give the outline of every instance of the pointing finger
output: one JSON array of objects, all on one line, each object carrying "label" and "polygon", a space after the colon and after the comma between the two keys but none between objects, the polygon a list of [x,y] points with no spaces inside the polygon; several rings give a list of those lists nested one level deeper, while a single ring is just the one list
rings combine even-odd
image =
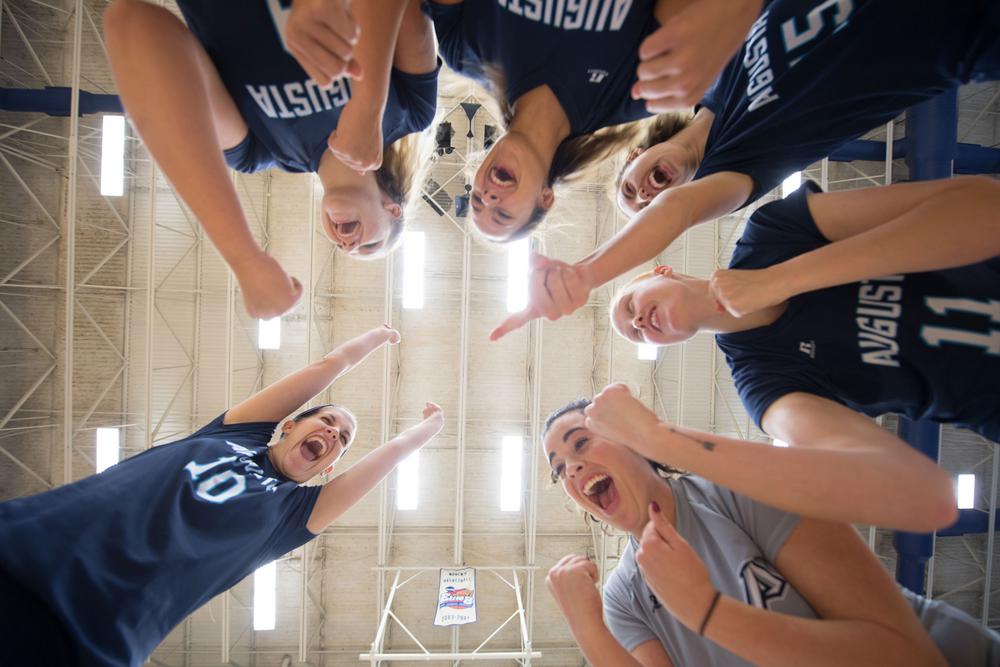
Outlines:
[{"label": "pointing finger", "polygon": [[531,309],[527,308],[512,315],[505,319],[500,325],[493,329],[489,336],[490,341],[494,342],[508,334],[522,327],[539,316]]},{"label": "pointing finger", "polygon": [[674,548],[678,540],[682,539],[677,532],[675,528],[665,516],[662,512],[655,500],[649,504],[649,515],[651,524],[659,536],[669,547]]}]

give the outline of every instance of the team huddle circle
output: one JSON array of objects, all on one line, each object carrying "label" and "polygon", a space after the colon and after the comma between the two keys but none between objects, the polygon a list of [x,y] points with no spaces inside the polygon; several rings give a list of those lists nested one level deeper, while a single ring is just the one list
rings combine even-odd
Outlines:
[{"label": "team huddle circle", "polygon": [[4,183],[0,217],[6,229],[0,296],[5,374],[0,442],[0,665],[77,667],[214,664],[328,665],[422,661],[614,666],[750,665],[1000,666],[1000,633],[992,598],[1000,406],[1000,3],[880,0],[110,0],[101,4],[12,2],[0,12]]}]

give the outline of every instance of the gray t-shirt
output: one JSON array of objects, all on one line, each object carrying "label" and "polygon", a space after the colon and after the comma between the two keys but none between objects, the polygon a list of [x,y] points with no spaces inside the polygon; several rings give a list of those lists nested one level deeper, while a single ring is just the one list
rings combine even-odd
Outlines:
[{"label": "gray t-shirt", "polygon": [[[757,502],[697,477],[686,476],[669,482],[675,500],[676,528],[705,563],[713,583],[722,594],[771,611],[807,618],[817,618],[817,614],[773,565],[779,552],[797,525],[800,517]],[[636,540],[632,539],[604,587],[604,614],[606,624],[618,641],[629,651],[652,638],[659,641],[676,667],[711,665],[718,667],[747,667],[752,664],[709,640],[702,638],[676,620],[660,605],[643,579],[635,561]],[[1000,666],[1000,637],[994,632],[982,629],[971,617],[943,603],[929,601],[908,591],[903,593],[950,664],[956,667],[979,665]]]}]

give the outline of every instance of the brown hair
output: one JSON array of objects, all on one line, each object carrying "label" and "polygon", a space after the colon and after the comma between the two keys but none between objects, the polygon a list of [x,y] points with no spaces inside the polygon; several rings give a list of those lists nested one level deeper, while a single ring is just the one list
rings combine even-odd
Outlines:
[{"label": "brown hair", "polygon": [[402,210],[401,216],[392,221],[390,230],[385,242],[377,251],[368,255],[358,255],[362,259],[376,259],[384,257],[393,252],[401,243],[407,212],[412,206],[419,191],[420,178],[427,164],[430,152],[430,146],[427,132],[408,134],[385,147],[382,165],[375,173],[376,182],[381,191],[394,203],[398,204]]},{"label": "brown hair", "polygon": [[[646,149],[670,139],[686,128],[691,122],[694,116],[689,113],[665,113],[659,114],[645,121],[638,135],[639,139],[632,147]],[[626,163],[618,173],[615,183],[615,192],[619,189],[623,175],[629,163]]]},{"label": "brown hair", "polygon": [[[564,140],[557,148],[548,173],[546,185],[552,187],[581,178],[606,159],[625,149],[639,137],[645,121],[634,121],[600,129]],[[497,65],[486,66],[487,91],[499,107],[499,117],[506,130],[514,116],[513,104],[507,99],[505,74]],[[537,206],[530,215],[527,222],[503,242],[510,242],[525,237],[533,231],[544,218],[549,209]],[[674,114],[662,114],[669,117]],[[684,121],[685,126],[690,118]]]},{"label": "brown hair", "polygon": [[[582,412],[591,404],[592,400],[588,398],[578,398],[554,410],[545,420],[540,441],[543,442],[554,422],[564,415],[573,412]],[[662,480],[668,480],[677,479],[687,474],[685,471],[673,467],[647,458],[646,461]],[[588,524],[597,524],[603,531],[607,531],[608,525],[578,505],[573,503],[575,510],[583,515],[584,522]],[[549,474],[553,486],[560,482],[554,471]]]},{"label": "brown hair", "polygon": [[[573,412],[583,412],[593,401],[589,398],[578,398],[550,412],[544,423],[540,441],[543,442],[555,421],[567,414]],[[663,479],[675,479],[687,473],[682,470],[647,458],[645,459],[652,469]],[[554,471],[550,472],[551,483],[556,484],[559,480]]]}]

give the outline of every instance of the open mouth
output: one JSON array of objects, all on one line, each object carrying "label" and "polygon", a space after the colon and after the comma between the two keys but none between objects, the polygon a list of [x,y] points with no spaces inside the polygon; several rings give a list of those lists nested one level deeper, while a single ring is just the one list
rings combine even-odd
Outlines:
[{"label": "open mouth", "polygon": [[516,179],[511,171],[505,167],[495,166],[489,170],[489,178],[492,183],[501,187],[508,187],[516,184]]},{"label": "open mouth", "polygon": [[606,514],[612,509],[618,498],[618,495],[612,478],[604,474],[597,474],[586,482],[582,490],[584,495],[590,499],[602,509]]},{"label": "open mouth", "polygon": [[647,174],[647,182],[650,187],[658,191],[663,189],[669,186],[673,179],[672,173],[663,165],[658,164]]},{"label": "open mouth", "polygon": [[647,319],[650,325],[653,329],[659,333],[662,333],[662,328],[656,306],[653,306],[650,311]]},{"label": "open mouth", "polygon": [[320,438],[316,437],[312,437],[305,440],[302,445],[301,450],[303,458],[310,462],[314,462],[320,459],[326,451],[326,443]]},{"label": "open mouth", "polygon": [[360,227],[360,221],[347,221],[345,222],[334,222],[333,224],[339,234],[343,236],[350,236]]}]

